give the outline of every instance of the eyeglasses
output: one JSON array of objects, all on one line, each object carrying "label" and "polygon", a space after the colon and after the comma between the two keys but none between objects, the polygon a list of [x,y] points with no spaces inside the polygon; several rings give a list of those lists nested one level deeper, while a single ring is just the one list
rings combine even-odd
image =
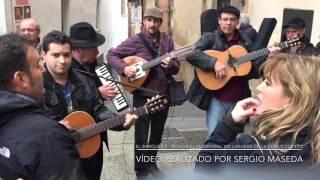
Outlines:
[{"label": "eyeglasses", "polygon": [[225,22],[229,21],[231,22],[235,22],[239,19],[235,18],[221,18],[221,20]]},{"label": "eyeglasses", "polygon": [[21,31],[19,32],[27,32],[25,31],[33,33],[34,32],[40,29],[25,28],[23,28],[19,30]]}]

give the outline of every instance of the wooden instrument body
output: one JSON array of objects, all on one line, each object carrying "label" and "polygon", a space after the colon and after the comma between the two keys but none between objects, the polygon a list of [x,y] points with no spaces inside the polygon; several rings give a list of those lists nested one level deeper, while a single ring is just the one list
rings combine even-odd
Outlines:
[{"label": "wooden instrument body", "polygon": [[226,65],[226,74],[225,78],[221,79],[216,79],[215,73],[214,70],[210,71],[206,71],[199,68],[196,68],[196,72],[201,83],[204,87],[210,90],[217,90],[223,87],[232,77],[237,76],[243,76],[247,75],[250,71],[252,66],[251,61],[248,61],[239,65],[235,67],[230,66],[229,61],[230,63],[230,57],[237,58],[238,58],[247,54],[247,50],[241,46],[240,45],[236,45],[231,47],[227,50],[223,52],[218,51],[214,50],[209,50],[203,51],[207,54],[212,57],[214,57],[220,62]]},{"label": "wooden instrument body", "polygon": [[[248,53],[246,49],[239,45],[234,45],[227,50],[223,52],[218,51],[214,50],[210,50],[204,51],[208,55],[217,59],[217,61],[226,65],[226,76],[222,79],[216,79],[214,70],[210,71],[205,71],[199,68],[196,68],[196,72],[201,83],[206,89],[211,90],[217,90],[223,87],[232,77],[237,76],[243,76],[247,75],[250,71],[252,66],[251,61],[255,59],[269,54],[270,52],[268,48],[264,48],[259,50]],[[282,49],[295,46],[301,44],[300,37],[294,37],[278,44],[278,48]]]},{"label": "wooden instrument body", "polygon": [[[127,66],[133,65],[133,64],[137,64],[136,67],[140,70],[138,70],[137,75],[134,80],[130,80],[128,77],[124,76],[121,75],[120,78],[121,82],[127,84],[140,87],[144,82],[148,76],[150,70],[147,70],[143,71],[140,66],[141,65],[147,63],[148,61],[143,58],[136,56],[129,56],[123,59],[123,60]],[[128,86],[123,86],[124,89],[130,92],[133,92],[136,88]],[[136,63],[141,63],[139,64]]]},{"label": "wooden instrument body", "polygon": [[[96,135],[91,137],[83,141],[78,142],[76,143],[76,147],[78,151],[81,158],[86,158],[90,157],[96,153],[100,147],[101,142],[100,133]],[[69,114],[69,115],[65,117],[63,121],[65,121],[71,128],[76,130],[87,127],[93,124],[96,124],[93,118],[87,113],[82,111],[77,111],[79,112]]]},{"label": "wooden instrument body", "polygon": [[127,84],[135,86],[133,87],[125,86],[124,85],[124,89],[130,92],[133,92],[136,88],[134,87],[138,87],[141,87],[143,83],[144,83],[148,76],[150,69],[161,64],[163,60],[167,58],[167,57],[176,58],[179,60],[179,58],[186,56],[194,51],[195,47],[194,45],[190,45],[188,46],[182,47],[173,51],[169,53],[167,53],[155,59],[148,61],[143,58],[136,56],[129,56],[123,59],[124,63],[128,66],[133,65],[136,67],[136,76],[134,77],[129,78],[125,76],[121,75],[120,74],[120,79],[123,84]]},{"label": "wooden instrument body", "polygon": [[[124,124],[126,119],[126,114],[122,114],[117,116],[112,117],[109,119],[105,120],[95,123],[95,120],[91,116],[91,115],[83,111],[76,111],[71,113],[62,120],[65,125],[70,129],[75,130],[71,134],[75,140],[77,149],[81,158],[86,158],[90,157],[95,154],[98,150],[100,146],[101,142],[100,134],[108,129]],[[136,116],[141,116],[145,114],[152,113],[162,110],[168,106],[169,102],[165,96],[160,96],[158,95],[153,97],[146,102],[144,106],[134,109],[127,113],[138,115]]]}]

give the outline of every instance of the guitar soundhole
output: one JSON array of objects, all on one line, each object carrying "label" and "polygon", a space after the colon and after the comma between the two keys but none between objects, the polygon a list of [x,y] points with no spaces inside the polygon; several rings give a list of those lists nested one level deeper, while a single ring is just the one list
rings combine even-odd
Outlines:
[{"label": "guitar soundhole", "polygon": [[228,65],[231,67],[235,68],[237,65],[237,59],[235,58],[230,54],[229,53]]}]

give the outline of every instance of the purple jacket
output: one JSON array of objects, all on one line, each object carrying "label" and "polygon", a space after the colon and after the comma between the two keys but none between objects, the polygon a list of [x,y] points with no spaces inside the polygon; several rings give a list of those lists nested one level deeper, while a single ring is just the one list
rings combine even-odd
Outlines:
[{"label": "purple jacket", "polygon": [[[106,58],[109,64],[116,70],[118,74],[123,75],[124,73],[124,69],[126,65],[122,60],[124,58],[130,56],[137,56],[143,58],[148,61],[153,60],[152,56],[149,52],[145,47],[138,35],[136,34],[123,42],[117,47],[109,50]],[[166,69],[159,65],[151,68],[147,78],[145,82],[143,83],[142,87],[148,88],[159,91],[161,95],[162,94],[168,94],[168,78],[172,75],[177,74],[179,70],[180,63],[176,60],[171,68]],[[156,52],[158,52],[158,57],[163,55],[174,50],[174,44],[172,39],[165,33],[160,33],[160,42],[155,44],[151,42],[151,41],[146,34],[143,28],[143,33],[150,45],[154,50]],[[145,96],[153,96],[145,92],[135,90],[134,93]]]}]

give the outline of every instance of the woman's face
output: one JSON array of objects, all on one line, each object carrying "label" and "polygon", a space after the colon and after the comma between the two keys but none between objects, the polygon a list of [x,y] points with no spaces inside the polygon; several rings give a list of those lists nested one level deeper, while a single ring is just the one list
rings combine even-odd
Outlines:
[{"label": "woman's face", "polygon": [[284,92],[284,88],[280,82],[279,78],[272,74],[271,77],[266,78],[261,84],[256,87],[257,91],[258,91],[257,95],[258,99],[260,102],[257,106],[257,114],[259,114],[265,111],[270,110],[279,110],[284,108],[289,104],[290,98]]}]

